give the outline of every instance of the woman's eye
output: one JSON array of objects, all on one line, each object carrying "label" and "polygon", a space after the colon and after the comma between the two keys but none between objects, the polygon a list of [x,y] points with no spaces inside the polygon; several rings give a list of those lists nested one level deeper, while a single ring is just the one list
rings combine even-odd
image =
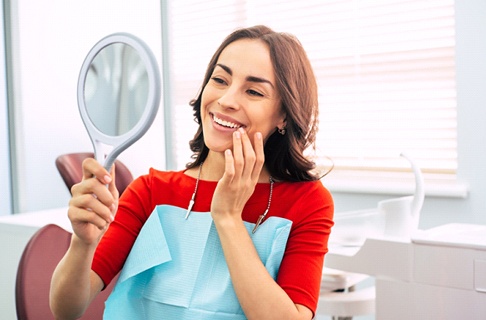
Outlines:
[{"label": "woman's eye", "polygon": [[251,89],[247,91],[250,95],[255,96],[263,97],[263,93],[262,95],[261,93],[254,90],[251,90]]},{"label": "woman's eye", "polygon": [[223,79],[216,77],[212,77],[211,79],[215,82],[219,84],[225,84],[225,81]]}]

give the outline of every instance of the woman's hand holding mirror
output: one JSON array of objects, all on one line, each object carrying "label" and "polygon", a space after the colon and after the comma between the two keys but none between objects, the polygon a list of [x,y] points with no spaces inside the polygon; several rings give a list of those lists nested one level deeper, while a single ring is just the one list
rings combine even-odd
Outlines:
[{"label": "woman's hand holding mirror", "polygon": [[118,198],[119,194],[115,184],[115,171],[113,166],[110,173],[95,159],[87,158],[83,163],[83,180],[79,183],[74,185],[71,190],[72,197],[69,203],[68,216],[72,225],[74,234],[86,245],[96,245],[106,230],[109,225],[114,219],[118,204]]}]

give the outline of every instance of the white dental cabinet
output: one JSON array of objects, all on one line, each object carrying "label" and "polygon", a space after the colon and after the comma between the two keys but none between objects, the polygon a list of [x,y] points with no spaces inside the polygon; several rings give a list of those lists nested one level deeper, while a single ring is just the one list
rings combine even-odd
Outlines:
[{"label": "white dental cabinet", "polygon": [[427,230],[419,230],[413,233],[410,240],[386,237],[367,238],[361,246],[347,246],[331,245],[325,260],[326,267],[352,272],[367,274],[375,277],[376,297],[375,314],[376,320],[405,320],[436,319],[445,320],[468,319],[486,319],[486,225],[460,224],[451,223]]},{"label": "white dental cabinet", "polygon": [[[359,246],[330,245],[330,250],[325,259],[325,267],[356,273],[366,274],[375,277],[376,297],[375,320],[403,320],[438,319],[442,320],[471,319],[486,319],[486,225],[448,224],[427,230],[415,232],[410,241],[388,237],[369,237]],[[67,207],[37,212],[0,217],[0,250],[2,271],[0,275],[0,301],[1,319],[10,320],[16,319],[15,304],[15,279],[17,268],[23,249],[32,235],[41,227],[50,223],[58,224],[69,231],[71,227],[67,218]]]}]

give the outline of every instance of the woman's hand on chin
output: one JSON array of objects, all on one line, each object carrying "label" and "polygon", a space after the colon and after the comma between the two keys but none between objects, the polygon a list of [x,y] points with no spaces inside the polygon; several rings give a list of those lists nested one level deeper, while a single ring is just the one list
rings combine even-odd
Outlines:
[{"label": "woman's hand on chin", "polygon": [[225,170],[223,176],[218,183],[211,204],[211,213],[214,220],[218,220],[224,218],[241,219],[241,214],[246,203],[252,194],[259,179],[264,163],[264,152],[262,134],[258,131],[254,136],[254,148],[248,135],[244,129],[241,128],[233,133],[233,153],[230,149],[225,151]]}]

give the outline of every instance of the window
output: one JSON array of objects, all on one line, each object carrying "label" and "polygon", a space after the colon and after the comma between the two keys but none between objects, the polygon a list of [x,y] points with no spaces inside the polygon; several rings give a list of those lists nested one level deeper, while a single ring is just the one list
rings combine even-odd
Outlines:
[{"label": "window", "polygon": [[0,85],[0,154],[3,156],[0,156],[0,194],[2,194],[2,200],[0,203],[0,216],[10,214],[12,211],[11,184],[10,167],[9,128],[8,119],[7,98],[7,94],[6,71],[5,67],[6,65],[5,52],[4,23],[3,6],[0,10],[0,14],[2,18],[2,23],[0,27],[1,36],[0,37]]},{"label": "window", "polygon": [[169,64],[172,97],[171,110],[175,167],[180,168],[189,160],[190,153],[187,143],[195,132],[196,125],[192,125],[192,111],[187,102],[198,92],[209,59],[224,37],[237,27],[264,23],[277,31],[285,31],[296,35],[302,43],[313,65],[319,83],[320,117],[320,129],[317,144],[318,163],[328,165],[325,158],[330,156],[335,166],[335,171],[350,172],[352,176],[359,176],[366,172],[395,173],[408,170],[409,164],[398,156],[402,152],[407,152],[427,174],[454,177],[457,167],[456,136],[456,104],[454,50],[454,4],[452,0],[422,1],[402,0],[282,1],[260,0],[208,1],[186,0],[168,2]]}]

